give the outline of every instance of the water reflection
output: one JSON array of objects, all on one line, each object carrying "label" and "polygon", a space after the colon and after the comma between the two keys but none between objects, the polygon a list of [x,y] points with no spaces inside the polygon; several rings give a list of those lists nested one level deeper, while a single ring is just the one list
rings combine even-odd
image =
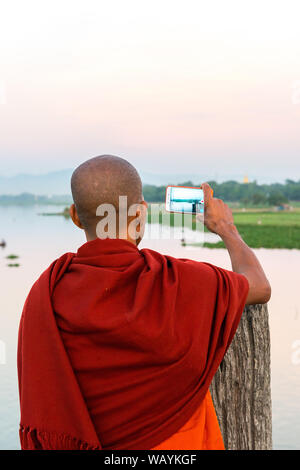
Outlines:
[{"label": "water reflection", "polygon": [[[19,414],[16,366],[17,329],[23,303],[32,284],[46,267],[56,258],[67,251],[75,251],[85,240],[82,232],[72,226],[71,221],[61,217],[40,217],[37,212],[61,212],[61,207],[37,207],[31,208],[12,207],[6,208],[0,207],[1,232],[0,239],[6,240],[6,245],[0,252],[0,283],[1,287],[0,306],[0,343],[5,351],[5,361],[0,362],[0,449],[8,449],[19,448],[18,433]],[[269,304],[271,336],[272,366],[273,434],[274,447],[278,449],[282,448],[300,449],[300,366],[293,359],[295,341],[300,341],[300,314],[299,280],[300,250],[275,250],[257,249],[255,251],[263,265],[272,284],[272,298]],[[144,239],[139,247],[148,247],[176,257],[187,258],[209,262],[230,269],[230,260],[227,251],[222,249],[214,250],[181,245],[182,232],[172,239]],[[17,253],[21,266],[16,269],[8,268],[6,256]],[[199,242],[199,238],[195,240],[195,234],[185,229],[184,236],[187,241]],[[205,234],[205,241],[219,241],[214,234]]]}]

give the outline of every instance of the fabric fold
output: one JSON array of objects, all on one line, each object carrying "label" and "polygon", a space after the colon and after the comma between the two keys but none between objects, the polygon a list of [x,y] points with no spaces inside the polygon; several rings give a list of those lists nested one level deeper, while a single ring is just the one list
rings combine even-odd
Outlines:
[{"label": "fabric fold", "polygon": [[21,416],[20,436],[22,448],[40,448],[139,449],[151,449],[170,437],[182,427],[196,411],[206,395],[211,381],[231,342],[241,317],[249,287],[246,277],[209,264],[166,256],[149,249],[139,249],[125,240],[96,240],[86,243],[75,253],[67,253],[50,265],[33,286],[25,303],[19,329],[18,364]]}]

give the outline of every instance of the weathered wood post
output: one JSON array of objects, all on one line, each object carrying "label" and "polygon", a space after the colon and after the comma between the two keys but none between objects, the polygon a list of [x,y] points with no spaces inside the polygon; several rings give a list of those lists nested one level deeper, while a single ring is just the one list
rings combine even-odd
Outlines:
[{"label": "weathered wood post", "polygon": [[272,421],[270,375],[270,337],[267,305],[254,305],[245,307],[243,315],[235,336],[215,376],[210,389],[221,429],[226,449],[231,450],[260,450],[272,448]]}]

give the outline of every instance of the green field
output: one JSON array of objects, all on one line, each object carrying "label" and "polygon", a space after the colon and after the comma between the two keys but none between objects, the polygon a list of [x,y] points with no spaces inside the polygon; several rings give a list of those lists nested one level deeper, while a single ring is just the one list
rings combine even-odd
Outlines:
[{"label": "green field", "polygon": [[300,210],[290,211],[267,211],[233,211],[234,219],[235,223],[241,225],[250,225],[285,226],[300,226]]},{"label": "green field", "polygon": [[[252,248],[277,248],[296,249],[300,249],[300,226],[293,226],[281,225],[275,226],[269,225],[261,226],[257,226],[249,224],[236,224],[238,230],[245,242]],[[223,241],[216,244],[205,243],[204,246],[211,248],[225,248]]]},{"label": "green field", "polygon": [[[268,211],[258,212],[247,211],[243,212],[233,212],[234,220],[238,230],[242,237],[249,246],[255,248],[277,248],[300,249],[300,211],[282,212],[266,212]],[[216,244],[205,244],[205,246],[212,248],[224,248],[223,242]]]},{"label": "green field", "polygon": [[[233,210],[234,221],[241,235],[247,244],[254,248],[277,248],[300,249],[300,209],[296,208],[292,211],[273,211],[262,209]],[[149,207],[148,222],[157,222],[165,224],[170,223],[171,226],[181,226],[182,222],[181,214],[169,214],[165,212],[163,205],[159,207],[158,205]],[[194,225],[194,216],[184,216],[185,227],[193,229]],[[206,243],[204,246],[211,248],[223,248],[224,244],[221,242],[216,244]]]}]

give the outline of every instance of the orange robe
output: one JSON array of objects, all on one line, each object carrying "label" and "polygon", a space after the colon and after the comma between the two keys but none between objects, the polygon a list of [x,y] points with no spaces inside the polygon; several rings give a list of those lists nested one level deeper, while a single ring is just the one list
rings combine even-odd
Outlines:
[{"label": "orange robe", "polygon": [[184,426],[180,428],[177,432],[157,446],[151,450],[225,450],[224,444],[210,392],[208,391],[203,401],[200,406]]}]

